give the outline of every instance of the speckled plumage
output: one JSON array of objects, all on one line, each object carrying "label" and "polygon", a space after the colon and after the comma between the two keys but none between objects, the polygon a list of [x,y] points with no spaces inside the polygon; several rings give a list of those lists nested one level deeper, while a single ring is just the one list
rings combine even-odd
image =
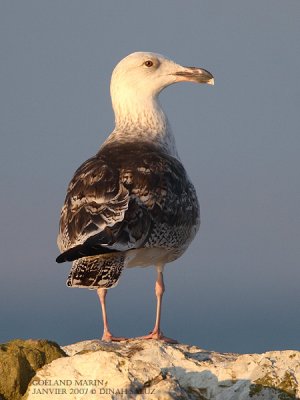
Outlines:
[{"label": "speckled plumage", "polygon": [[[181,255],[195,235],[199,225],[199,208],[196,193],[180,161],[164,152],[153,144],[131,142],[127,143],[111,142],[102,147],[96,156],[86,161],[76,172],[69,185],[65,203],[62,209],[58,241],[59,247],[63,253],[60,257],[70,261],[76,260],[72,269],[85,268],[88,274],[90,255],[91,267],[95,268],[95,255],[99,254],[99,269],[107,257],[107,253],[114,251],[110,255],[111,259],[119,259],[120,254],[125,254],[122,262],[126,264],[126,258],[130,259],[130,250],[149,248],[160,248],[171,261]],[[87,286],[99,287],[100,283]],[[75,285],[75,279],[73,285],[69,278],[69,286]],[[86,285],[77,283],[77,287]]]}]

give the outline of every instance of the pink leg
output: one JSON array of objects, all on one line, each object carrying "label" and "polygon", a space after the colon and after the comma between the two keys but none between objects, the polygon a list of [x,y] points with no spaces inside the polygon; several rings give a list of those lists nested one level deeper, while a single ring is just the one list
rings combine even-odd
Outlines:
[{"label": "pink leg", "polygon": [[114,337],[112,333],[110,332],[108,324],[106,309],[106,299],[107,289],[101,288],[100,287],[97,291],[101,305],[102,311],[103,323],[104,329],[102,339],[104,341],[109,341],[107,342],[114,341],[119,341],[126,340],[126,338],[120,337]]},{"label": "pink leg", "polygon": [[159,266],[157,269],[157,278],[155,286],[155,292],[157,299],[156,319],[154,328],[150,334],[145,336],[140,337],[137,339],[152,339],[161,340],[170,343],[179,343],[175,340],[164,336],[160,329],[161,316],[162,300],[163,294],[165,290],[165,287],[163,277],[163,266]]}]

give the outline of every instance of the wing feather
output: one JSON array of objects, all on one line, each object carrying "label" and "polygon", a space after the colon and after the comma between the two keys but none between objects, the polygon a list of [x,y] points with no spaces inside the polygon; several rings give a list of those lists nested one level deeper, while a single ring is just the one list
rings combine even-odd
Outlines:
[{"label": "wing feather", "polygon": [[[76,172],[69,185],[64,205],[61,212],[60,229],[58,239],[58,244],[61,251],[72,255],[72,260],[85,256],[105,253],[109,251],[125,251],[129,249],[155,245],[155,238],[163,229],[181,229],[181,243],[186,242],[193,228],[199,221],[199,208],[195,190],[190,182],[180,161],[160,151],[152,145],[128,143],[118,144],[113,143],[101,149],[96,156],[86,161]],[[167,234],[165,240],[159,240],[160,246],[167,246],[169,239]],[[61,261],[70,260],[68,258],[61,255]]]}]

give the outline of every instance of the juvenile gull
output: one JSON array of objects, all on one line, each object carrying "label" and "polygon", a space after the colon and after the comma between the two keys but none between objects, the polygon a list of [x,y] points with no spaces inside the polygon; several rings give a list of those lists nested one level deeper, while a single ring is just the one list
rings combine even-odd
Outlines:
[{"label": "juvenile gull", "polygon": [[178,156],[174,137],[167,118],[162,109],[158,99],[159,93],[166,87],[174,83],[185,81],[200,83],[214,84],[214,79],[211,73],[201,68],[181,66],[159,54],[147,52],[137,52],[129,55],[119,62],[113,71],[110,90],[115,117],[115,128],[96,155],[85,162],[79,167],[69,185],[64,205],[61,212],[59,232],[57,243],[61,253],[57,258],[56,262],[74,261],[67,282],[68,287],[82,287],[97,290],[102,309],[104,330],[102,339],[107,341],[124,339],[112,335],[108,325],[106,307],[106,299],[107,289],[117,285],[123,268],[155,266],[157,271],[155,290],[157,301],[156,319],[154,329],[144,339],[159,339],[171,342],[175,341],[164,336],[160,328],[162,298],[165,288],[163,278],[164,265],[181,257],[195,236],[200,224],[200,213],[196,192]]}]

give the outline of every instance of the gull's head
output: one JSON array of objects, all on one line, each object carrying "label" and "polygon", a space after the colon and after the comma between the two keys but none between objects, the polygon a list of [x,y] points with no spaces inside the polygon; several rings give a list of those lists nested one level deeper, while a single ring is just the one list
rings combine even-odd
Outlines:
[{"label": "gull's head", "polygon": [[167,58],[159,54],[148,52],[136,52],[127,56],[118,63],[113,72],[110,86],[112,103],[115,114],[116,128],[120,130],[127,129],[138,126],[145,130],[159,131],[165,129],[167,121],[165,116],[157,101],[158,94],[166,87],[175,83],[185,81],[214,85],[214,78],[212,74],[203,68],[182,66]]},{"label": "gull's head", "polygon": [[178,82],[186,81],[214,85],[214,78],[212,74],[203,68],[182,66],[167,58],[159,54],[148,52],[136,52],[127,56],[118,63],[113,72],[111,82],[111,92],[113,103],[116,97],[130,98],[135,97],[139,99],[153,97],[157,96],[165,87]]}]

